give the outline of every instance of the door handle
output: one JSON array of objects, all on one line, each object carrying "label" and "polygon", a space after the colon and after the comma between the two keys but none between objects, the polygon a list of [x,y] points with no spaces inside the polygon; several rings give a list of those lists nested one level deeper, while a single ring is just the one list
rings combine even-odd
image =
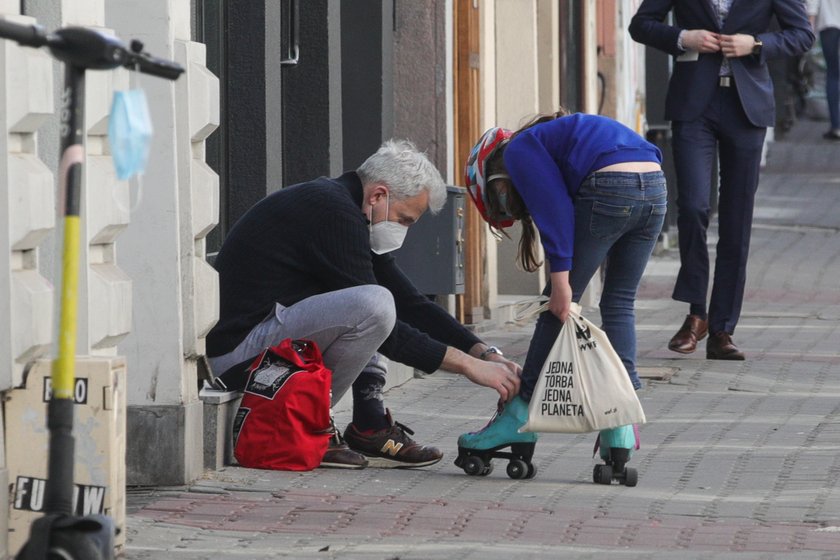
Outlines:
[{"label": "door handle", "polygon": [[287,34],[284,51],[284,56],[279,63],[284,66],[293,66],[298,64],[300,51],[299,44],[299,34],[300,30],[299,21],[300,9],[299,0],[286,0],[284,3],[283,15],[284,21],[284,29]]}]

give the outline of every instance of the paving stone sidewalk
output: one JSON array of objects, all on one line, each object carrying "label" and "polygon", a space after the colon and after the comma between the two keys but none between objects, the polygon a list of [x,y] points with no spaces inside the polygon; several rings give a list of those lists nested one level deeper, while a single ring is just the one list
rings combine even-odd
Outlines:
[{"label": "paving stone sidewalk", "polygon": [[[773,144],[759,190],[745,307],[734,339],[749,356],[745,362],[707,361],[702,350],[686,357],[667,351],[666,344],[687,311],[669,298],[679,263],[675,250],[662,250],[649,264],[638,301],[639,356],[647,386],[639,393],[649,421],[642,428],[642,448],[631,461],[640,473],[637,488],[592,484],[594,435],[542,435],[534,459],[539,471],[533,480],[515,481],[505,476],[503,460],[489,477],[469,477],[453,465],[458,434],[482,427],[494,410],[495,394],[444,371],[391,390],[385,399],[397,419],[415,430],[417,439],[445,450],[445,459],[433,467],[415,470],[316,471],[305,473],[259,471],[234,467],[209,473],[190,487],[129,489],[127,558],[150,559],[317,558],[366,559],[655,558],[840,558],[840,186],[840,147],[825,143],[813,123],[799,123],[784,140]],[[518,359],[524,358],[532,326],[503,325],[482,335]],[[349,422],[349,410],[337,413],[340,426]],[[587,315],[597,320],[597,310],[587,309]]]}]

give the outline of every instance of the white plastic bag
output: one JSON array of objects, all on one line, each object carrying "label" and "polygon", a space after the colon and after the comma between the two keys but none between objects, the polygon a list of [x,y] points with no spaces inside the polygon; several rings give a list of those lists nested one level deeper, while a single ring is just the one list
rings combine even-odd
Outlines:
[{"label": "white plastic bag", "polygon": [[580,315],[580,306],[573,303],[571,312],[546,360],[530,402],[528,422],[520,428],[519,432],[543,432],[582,433],[646,422],[644,412],[624,366],[603,331]]}]

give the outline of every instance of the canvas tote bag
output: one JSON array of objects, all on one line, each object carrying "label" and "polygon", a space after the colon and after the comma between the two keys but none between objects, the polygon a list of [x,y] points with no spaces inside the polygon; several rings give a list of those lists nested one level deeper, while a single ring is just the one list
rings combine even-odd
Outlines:
[{"label": "canvas tote bag", "polygon": [[644,412],[624,366],[608,340],[606,333],[580,315],[580,305],[572,303],[572,310],[546,360],[530,402],[528,422],[518,431],[539,432],[583,433],[645,422]]}]

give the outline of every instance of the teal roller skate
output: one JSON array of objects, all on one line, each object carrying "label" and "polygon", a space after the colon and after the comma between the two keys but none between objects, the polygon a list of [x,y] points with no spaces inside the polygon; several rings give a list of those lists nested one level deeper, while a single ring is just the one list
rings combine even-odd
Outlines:
[{"label": "teal roller skate", "polygon": [[[498,411],[487,425],[479,431],[462,434],[458,440],[458,456],[455,460],[455,465],[463,469],[466,474],[473,476],[488,476],[493,470],[492,458],[508,458],[507,475],[513,479],[526,479],[535,477],[536,468],[531,462],[536,442],[538,438],[536,433],[518,433],[517,429],[526,423],[528,416],[528,403],[518,396]],[[499,451],[510,446],[510,452]]]},{"label": "teal roller skate", "polygon": [[593,472],[593,482],[608,485],[614,480],[629,487],[637,486],[638,474],[635,468],[626,467],[626,463],[629,462],[633,450],[639,448],[639,440],[636,425],[626,425],[611,429],[601,430],[596,441],[594,452],[598,452],[600,446],[600,455],[606,464],[595,466]]}]

